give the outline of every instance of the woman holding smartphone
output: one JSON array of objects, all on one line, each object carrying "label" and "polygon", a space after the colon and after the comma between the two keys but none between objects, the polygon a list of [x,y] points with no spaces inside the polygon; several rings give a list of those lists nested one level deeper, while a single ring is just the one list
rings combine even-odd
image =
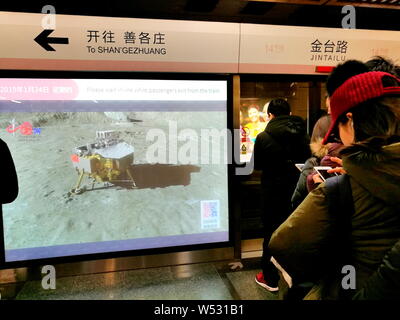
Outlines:
[{"label": "woman holding smartphone", "polygon": [[[400,238],[400,80],[391,74],[380,72],[368,72],[368,68],[361,62],[349,61],[337,67],[328,79],[327,86],[331,104],[332,124],[325,138],[324,143],[335,137],[340,139],[345,147],[341,152],[344,171],[348,173],[354,207],[354,214],[348,218],[351,228],[347,249],[350,253],[350,264],[354,267],[356,279],[356,290],[361,287],[379,266],[384,256]],[[341,257],[335,257],[330,249],[337,243],[339,238],[347,235],[341,234],[337,226],[338,216],[330,214],[325,183],[321,183],[319,187],[312,191],[293,213],[274,233],[269,244],[270,251],[279,264],[289,273],[294,283],[312,281],[315,285],[304,299],[338,299],[348,297],[342,285],[344,274],[340,276],[343,266],[334,266],[339,269],[332,273],[332,265]]]}]

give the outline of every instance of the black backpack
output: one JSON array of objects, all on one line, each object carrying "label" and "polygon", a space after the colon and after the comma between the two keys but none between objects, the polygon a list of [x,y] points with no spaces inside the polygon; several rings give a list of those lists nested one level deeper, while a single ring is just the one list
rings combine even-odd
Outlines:
[{"label": "black backpack", "polygon": [[[352,265],[351,239],[352,229],[352,217],[355,212],[351,186],[349,176],[345,174],[343,175],[336,176],[326,179],[325,184],[327,195],[329,215],[334,218],[333,222],[334,233],[329,241],[329,247],[327,251],[328,256],[327,260],[329,264],[328,272],[331,276],[336,274],[336,277],[330,277],[334,281],[342,278],[346,275],[341,273],[342,269],[344,265]],[[350,299],[355,292],[355,290],[351,289],[344,290],[343,287],[338,293],[339,299]]]},{"label": "black backpack", "polygon": [[351,244],[351,218],[355,212],[351,186],[349,176],[345,174],[343,175],[335,176],[327,179],[325,182],[325,186],[327,193],[329,215],[334,218],[334,225],[333,227],[335,231],[334,240],[337,241],[335,245],[335,251],[339,252],[342,257],[343,262],[351,262],[350,259],[351,253],[348,246]]}]

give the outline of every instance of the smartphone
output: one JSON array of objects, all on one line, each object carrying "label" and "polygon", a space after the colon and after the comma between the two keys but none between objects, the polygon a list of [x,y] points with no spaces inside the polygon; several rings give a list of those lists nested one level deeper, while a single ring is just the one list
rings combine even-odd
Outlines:
[{"label": "smartphone", "polygon": [[332,169],[332,167],[326,166],[318,166],[314,167],[315,170],[319,175],[322,179],[324,182],[328,178],[339,175],[336,173],[328,173],[327,171]]},{"label": "smartphone", "polygon": [[302,172],[302,170],[304,166],[304,165],[305,164],[297,163],[295,165],[297,169],[301,172]]}]

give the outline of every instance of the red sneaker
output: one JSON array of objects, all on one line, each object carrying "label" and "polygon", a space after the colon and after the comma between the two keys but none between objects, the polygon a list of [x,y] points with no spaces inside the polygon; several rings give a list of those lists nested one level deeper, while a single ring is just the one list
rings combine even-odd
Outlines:
[{"label": "red sneaker", "polygon": [[267,290],[271,292],[275,292],[279,290],[279,288],[277,287],[272,287],[268,286],[266,280],[264,279],[263,272],[261,271],[256,275],[255,280],[256,283],[261,286]]}]

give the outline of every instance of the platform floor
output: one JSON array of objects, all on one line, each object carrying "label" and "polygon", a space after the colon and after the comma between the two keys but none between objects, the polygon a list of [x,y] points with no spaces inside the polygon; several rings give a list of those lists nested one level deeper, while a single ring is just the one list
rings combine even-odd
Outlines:
[{"label": "platform floor", "polygon": [[241,260],[243,268],[232,269],[231,261],[173,266],[114,272],[58,278],[55,290],[44,290],[41,285],[41,281],[28,281],[7,297],[2,298],[20,300],[148,300],[276,300],[279,295],[266,291],[254,282],[255,275],[260,271],[260,258],[254,258]]}]

